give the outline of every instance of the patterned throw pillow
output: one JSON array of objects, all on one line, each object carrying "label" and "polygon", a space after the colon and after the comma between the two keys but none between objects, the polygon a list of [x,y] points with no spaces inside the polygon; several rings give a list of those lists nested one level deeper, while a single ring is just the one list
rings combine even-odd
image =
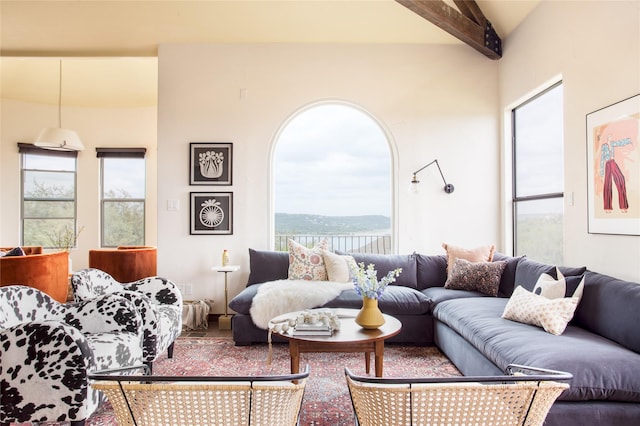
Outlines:
[{"label": "patterned throw pillow", "polygon": [[349,255],[339,255],[329,251],[323,251],[322,253],[328,280],[335,282],[351,282],[351,271],[352,267],[358,267],[353,257]]},{"label": "patterned throw pillow", "polygon": [[503,313],[502,318],[518,322],[537,326],[554,335],[561,335],[572,318],[579,301],[579,297],[548,299],[544,297],[530,292],[518,285],[508,302]]},{"label": "patterned throw pillow", "polygon": [[319,281],[327,281],[327,276],[324,260],[322,254],[323,250],[327,250],[328,246],[328,240],[323,240],[310,249],[290,239],[288,243],[289,247],[289,261],[288,278],[292,280],[297,279]]},{"label": "patterned throw pillow", "polygon": [[455,261],[450,275],[445,284],[444,288],[451,289],[477,291],[492,296],[497,296],[502,274],[506,266],[507,261],[485,262],[471,262],[467,260],[458,258]]},{"label": "patterned throw pillow", "polygon": [[467,260],[471,262],[490,262],[493,260],[493,256],[495,249],[494,245],[481,246],[473,249],[467,249],[451,245],[443,242],[442,246],[445,250],[447,254],[447,269],[448,277],[450,276],[455,260],[459,258]]}]

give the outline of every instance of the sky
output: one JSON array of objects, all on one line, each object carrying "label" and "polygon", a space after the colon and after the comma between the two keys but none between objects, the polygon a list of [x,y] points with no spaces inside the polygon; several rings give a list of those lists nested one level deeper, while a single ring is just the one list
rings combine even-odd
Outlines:
[{"label": "sky", "polygon": [[289,121],[279,135],[274,159],[275,213],[298,213],[337,216],[378,215],[391,216],[391,158],[390,149],[386,136],[376,121],[369,115],[354,107],[338,104],[320,104],[304,110]]}]

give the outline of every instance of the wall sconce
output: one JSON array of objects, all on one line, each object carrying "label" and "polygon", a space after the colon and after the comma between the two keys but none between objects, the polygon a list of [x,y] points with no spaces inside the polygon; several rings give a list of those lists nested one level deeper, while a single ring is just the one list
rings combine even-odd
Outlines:
[{"label": "wall sconce", "polygon": [[416,174],[435,163],[438,168],[440,174],[445,184],[443,188],[445,192],[449,194],[453,192],[455,188],[453,184],[447,183],[445,178],[442,172],[437,159],[436,159],[421,168],[413,173],[413,177],[409,188],[410,192],[414,193],[418,193],[418,185],[420,181],[418,180]]},{"label": "wall sconce", "polygon": [[61,104],[62,82],[62,60],[60,60],[59,69],[59,95],[58,99],[59,103],[58,120],[58,128],[43,128],[34,143],[33,145],[46,149],[65,151],[82,151],[84,147],[77,133],[73,130],[61,128]]}]

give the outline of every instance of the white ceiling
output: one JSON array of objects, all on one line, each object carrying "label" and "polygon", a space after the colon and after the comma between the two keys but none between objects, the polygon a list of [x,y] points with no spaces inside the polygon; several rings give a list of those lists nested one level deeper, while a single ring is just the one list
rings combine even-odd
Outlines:
[{"label": "white ceiling", "polygon": [[[157,88],[156,57],[158,45],[165,43],[383,43],[458,44],[463,43],[393,0],[279,0],[119,1],[115,0],[37,1],[14,1],[0,0],[0,48],[3,97],[58,103],[58,58],[65,57],[63,68],[63,104],[85,104],[82,94],[91,93],[92,103],[128,102],[128,98],[146,99],[150,96],[155,100]],[[508,36],[541,0],[476,0],[479,6],[503,40]],[[95,57],[119,57],[115,60],[100,59],[100,70],[96,70]],[[56,59],[25,60],[24,57],[47,57]],[[121,88],[116,95],[109,85]],[[122,57],[139,57],[132,62]]]}]

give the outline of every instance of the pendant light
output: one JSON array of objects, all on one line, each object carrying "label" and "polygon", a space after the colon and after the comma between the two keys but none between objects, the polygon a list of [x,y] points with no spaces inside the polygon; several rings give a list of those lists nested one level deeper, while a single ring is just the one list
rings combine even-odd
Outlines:
[{"label": "pendant light", "polygon": [[46,149],[66,151],[82,151],[84,147],[78,135],[75,131],[68,129],[63,129],[61,125],[61,112],[62,82],[62,61],[60,58],[59,65],[59,89],[58,104],[59,108],[58,115],[58,128],[43,128],[34,143],[34,145]]}]

